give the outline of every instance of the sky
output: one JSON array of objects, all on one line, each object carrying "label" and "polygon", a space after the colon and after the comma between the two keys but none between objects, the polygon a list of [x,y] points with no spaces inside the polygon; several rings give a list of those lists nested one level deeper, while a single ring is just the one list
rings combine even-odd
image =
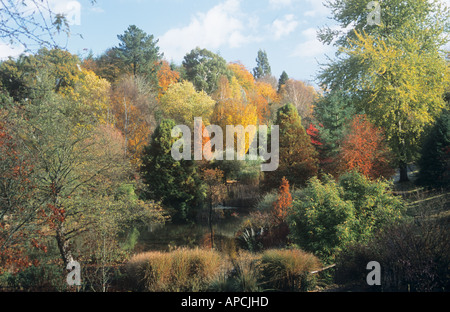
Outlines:
[{"label": "sky", "polygon": [[[72,36],[63,42],[69,51],[82,57],[86,56],[90,50],[96,56],[101,54],[107,49],[118,45],[117,35],[123,34],[129,25],[135,25],[159,40],[158,45],[166,60],[180,65],[186,54],[196,47],[205,48],[220,55],[228,62],[241,62],[250,72],[256,65],[256,58],[259,48],[267,52],[273,75],[278,78],[284,70],[290,77],[316,85],[316,78],[321,64],[326,63],[326,56],[333,56],[336,48],[321,44],[316,38],[317,30],[326,25],[333,27],[330,10],[323,5],[321,0],[163,0],[97,0],[93,6],[89,0],[48,0],[54,11],[67,14],[70,24]],[[13,49],[8,45],[0,43],[0,59],[21,53],[20,46]]]}]

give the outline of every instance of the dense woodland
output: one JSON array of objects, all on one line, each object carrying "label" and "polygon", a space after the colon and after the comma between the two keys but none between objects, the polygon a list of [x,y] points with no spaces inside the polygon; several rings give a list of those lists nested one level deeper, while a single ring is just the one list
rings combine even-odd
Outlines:
[{"label": "dense woodland", "polygon": [[[317,33],[323,43],[337,45],[338,53],[323,66],[317,78],[320,89],[289,77],[288,70],[274,78],[270,65],[270,56],[262,49],[255,52],[255,67],[250,69],[239,62],[231,62],[209,50],[197,47],[184,56],[182,64],[168,63],[154,36],[132,24],[117,37],[120,43],[98,56],[79,57],[64,49],[46,46],[0,64],[0,290],[11,291],[312,291],[352,285],[353,289],[374,290],[366,285],[366,264],[377,260],[385,270],[378,291],[450,291],[449,185],[450,171],[450,53],[441,49],[449,42],[449,10],[430,0],[386,0],[381,3],[386,12],[380,25],[368,25],[365,0],[329,1],[333,9],[333,19],[349,31],[339,32],[325,26]],[[280,162],[277,171],[261,172],[262,159],[230,160],[174,160],[170,151],[178,138],[171,135],[176,124],[194,128],[194,117],[201,117],[205,125],[280,126]],[[82,286],[74,287],[66,285],[67,266],[73,259],[80,263]],[[258,136],[257,132],[245,134],[245,154]],[[231,220],[235,226],[225,234],[218,229]],[[202,146],[208,144],[210,137],[203,137]],[[160,244],[148,243],[151,236]],[[173,235],[166,242],[164,235]]]}]

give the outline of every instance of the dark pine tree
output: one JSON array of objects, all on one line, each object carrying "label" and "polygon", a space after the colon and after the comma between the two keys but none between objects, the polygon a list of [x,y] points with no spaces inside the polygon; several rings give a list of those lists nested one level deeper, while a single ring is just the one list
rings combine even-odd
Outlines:
[{"label": "dark pine tree", "polygon": [[274,171],[265,173],[263,187],[268,190],[279,187],[283,177],[287,179],[293,187],[299,187],[305,185],[308,179],[316,175],[318,170],[318,163],[317,152],[311,142],[311,139],[302,125],[301,117],[299,115],[296,108],[291,104],[286,104],[277,111],[277,116],[275,124],[280,127],[279,146],[279,156],[280,160],[278,169]]},{"label": "dark pine tree", "polygon": [[257,60],[256,58],[257,65],[253,70],[253,75],[255,79],[259,79],[271,75],[271,69],[266,51],[260,50],[258,51]]},{"label": "dark pine tree", "polygon": [[334,174],[337,167],[337,158],[341,148],[341,144],[347,128],[355,113],[355,110],[350,103],[349,98],[345,96],[345,94],[339,91],[332,91],[316,102],[313,114],[315,121],[315,126],[319,131],[318,135],[321,145],[316,147],[319,152],[320,164],[320,168],[323,173]]},{"label": "dark pine tree", "polygon": [[186,160],[182,160],[178,161],[173,158],[171,152],[173,144],[179,139],[171,136],[172,129],[177,125],[173,120],[164,119],[156,129],[152,137],[151,143],[145,147],[142,158],[141,173],[144,182],[147,187],[146,197],[151,200],[160,201],[169,211],[174,222],[183,222],[187,221],[195,216],[195,212],[202,200],[200,193],[200,181],[197,167],[194,161]]},{"label": "dark pine tree", "polygon": [[418,163],[420,169],[417,181],[417,184],[424,186],[437,187],[442,187],[447,188],[450,184],[450,173],[449,169],[450,163],[450,112],[448,109],[444,110],[427,136],[422,147],[421,156]]},{"label": "dark pine tree", "polygon": [[284,71],[283,71],[279,79],[278,84],[278,91],[276,92],[281,93],[282,89],[282,88],[286,83],[289,79],[289,78],[288,74]]}]

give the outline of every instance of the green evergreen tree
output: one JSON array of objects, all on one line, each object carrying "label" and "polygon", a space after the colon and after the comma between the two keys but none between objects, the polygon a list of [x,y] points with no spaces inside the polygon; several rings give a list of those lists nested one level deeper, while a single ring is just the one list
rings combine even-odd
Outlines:
[{"label": "green evergreen tree", "polygon": [[271,69],[266,51],[260,50],[258,52],[257,60],[256,58],[257,65],[253,70],[253,75],[255,79],[263,78],[263,77],[272,75],[271,74]]},{"label": "green evergreen tree", "polygon": [[435,124],[426,138],[422,147],[421,158],[419,159],[418,164],[420,169],[417,181],[419,185],[439,187],[448,187],[450,184],[450,176],[449,172],[450,160],[450,110],[445,110]]},{"label": "green evergreen tree", "polygon": [[278,93],[280,93],[283,85],[287,84],[286,83],[289,79],[289,78],[288,74],[284,71],[283,71],[279,79],[278,84]]},{"label": "green evergreen tree", "polygon": [[332,173],[336,166],[335,161],[340,149],[341,142],[344,137],[347,126],[351,120],[355,112],[355,110],[351,104],[349,97],[346,97],[344,93],[339,91],[332,91],[317,101],[314,107],[313,115],[315,119],[316,127],[319,131],[319,140],[322,144],[318,148],[321,164],[321,169],[326,173]]},{"label": "green evergreen tree", "polygon": [[172,157],[171,152],[172,146],[180,138],[175,138],[171,136],[172,129],[177,125],[172,119],[164,119],[156,129],[152,136],[151,143],[145,147],[142,158],[141,173],[144,183],[147,187],[147,199],[159,201],[167,208],[174,222],[184,222],[194,217],[195,211],[202,199],[200,183],[197,167],[194,161],[186,160],[177,161]]},{"label": "green evergreen tree", "polygon": [[302,125],[301,118],[298,114],[297,109],[291,104],[286,104],[277,111],[277,116],[275,124],[280,127],[279,138],[279,166],[277,170],[265,173],[264,182],[264,186],[267,190],[279,187],[283,177],[285,177],[293,187],[299,187],[304,185],[306,181],[317,174],[318,166],[317,152],[312,144],[309,136]]},{"label": "green evergreen tree", "polygon": [[148,35],[142,30],[132,24],[123,34],[117,36],[120,41],[119,46],[115,48],[119,57],[133,74],[135,76],[139,74],[146,75],[152,82],[156,77],[157,71],[159,68],[159,62],[163,56],[159,51],[159,47],[157,46],[158,40],[154,40],[154,35]]}]

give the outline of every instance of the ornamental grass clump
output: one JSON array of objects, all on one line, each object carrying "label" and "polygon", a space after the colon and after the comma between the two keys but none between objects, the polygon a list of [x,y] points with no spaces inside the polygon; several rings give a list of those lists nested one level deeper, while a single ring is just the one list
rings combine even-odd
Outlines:
[{"label": "ornamental grass clump", "polygon": [[193,292],[204,291],[220,271],[223,264],[222,258],[218,252],[211,250],[182,248],[169,252],[160,252],[154,251],[141,254],[134,256],[128,264],[128,273],[132,289],[139,291],[162,292]]}]

